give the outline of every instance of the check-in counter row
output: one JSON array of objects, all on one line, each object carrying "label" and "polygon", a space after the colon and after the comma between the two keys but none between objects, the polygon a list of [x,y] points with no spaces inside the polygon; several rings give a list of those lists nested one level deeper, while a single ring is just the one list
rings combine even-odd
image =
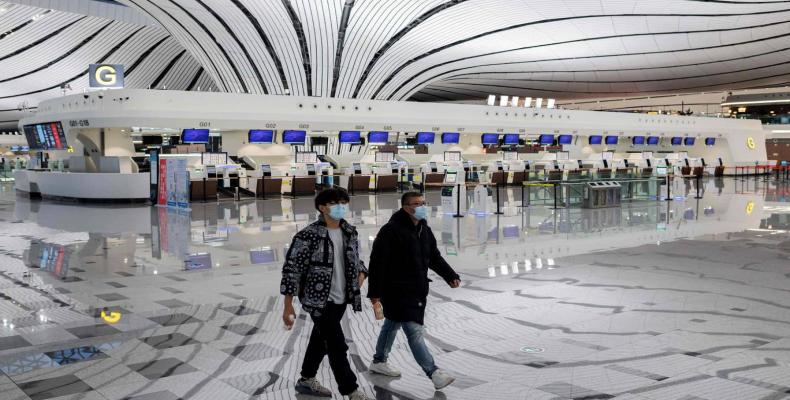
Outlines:
[{"label": "check-in counter row", "polygon": [[34,197],[91,201],[128,202],[147,201],[150,197],[150,173],[88,173],[27,170],[16,170],[14,174],[16,190]]}]

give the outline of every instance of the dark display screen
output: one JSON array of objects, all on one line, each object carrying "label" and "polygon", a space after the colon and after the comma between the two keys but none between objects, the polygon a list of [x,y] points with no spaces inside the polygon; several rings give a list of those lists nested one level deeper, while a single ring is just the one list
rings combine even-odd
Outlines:
[{"label": "dark display screen", "polygon": [[695,138],[691,137],[686,137],[684,140],[684,145],[689,146],[693,146],[695,143]]},{"label": "dark display screen", "polygon": [[649,136],[647,139],[647,144],[650,145],[659,145],[660,139],[659,137],[655,136]]},{"label": "dark display screen", "polygon": [[482,134],[481,139],[481,143],[484,145],[494,145],[498,144],[499,139],[499,135],[497,134],[485,133],[487,134]]},{"label": "dark display screen", "polygon": [[634,136],[632,139],[633,146],[634,145],[644,145],[645,143],[645,137],[643,136]]},{"label": "dark display screen", "polygon": [[554,143],[554,135],[544,134],[545,135],[540,135],[539,140],[539,144],[542,145],[546,146],[551,145]]},{"label": "dark display screen", "polygon": [[30,149],[35,150],[67,150],[68,146],[65,133],[60,122],[45,123],[30,125],[26,125],[23,127],[28,144]]},{"label": "dark display screen", "polygon": [[250,250],[249,254],[250,258],[250,264],[262,264],[271,263],[276,261],[274,250]]},{"label": "dark display screen", "polygon": [[442,143],[445,144],[459,144],[460,134],[456,132],[446,132],[442,134]]},{"label": "dark display screen", "polygon": [[705,145],[708,146],[714,146],[716,141],[716,138],[706,138],[705,141]]},{"label": "dark display screen", "polygon": [[357,144],[361,143],[361,135],[359,131],[339,131],[339,142],[349,144]]},{"label": "dark display screen", "polygon": [[197,254],[193,254],[188,256],[185,262],[185,270],[195,270],[208,269],[212,268],[211,253],[199,253]]},{"label": "dark display screen", "polygon": [[373,131],[368,133],[368,144],[384,144],[388,143],[389,132],[384,131]]},{"label": "dark display screen", "polygon": [[182,143],[209,143],[209,129],[184,129],[182,132]]},{"label": "dark display screen", "polygon": [[304,145],[306,138],[306,131],[296,130],[284,130],[282,136],[283,134],[283,144],[293,144]]},{"label": "dark display screen", "polygon": [[678,146],[682,144],[683,140],[683,138],[681,137],[672,137],[671,141],[671,145],[674,146]]},{"label": "dark display screen", "polygon": [[417,134],[417,144],[433,144],[435,140],[435,133],[433,132],[420,132],[418,133]]},{"label": "dark display screen", "polygon": [[558,140],[558,144],[563,145],[568,145],[572,144],[573,139],[572,135],[559,135]]},{"label": "dark display screen", "polygon": [[592,145],[598,145],[602,144],[602,136],[600,135],[593,135],[589,137],[589,144]]},{"label": "dark display screen", "polygon": [[507,145],[518,145],[519,143],[519,135],[517,134],[505,134],[504,137],[504,144]]},{"label": "dark display screen", "polygon": [[618,143],[618,137],[616,136],[606,136],[606,137],[605,141],[606,145],[617,145]]},{"label": "dark display screen", "polygon": [[252,144],[268,144],[273,143],[274,137],[274,130],[250,130],[248,134],[248,142]]}]

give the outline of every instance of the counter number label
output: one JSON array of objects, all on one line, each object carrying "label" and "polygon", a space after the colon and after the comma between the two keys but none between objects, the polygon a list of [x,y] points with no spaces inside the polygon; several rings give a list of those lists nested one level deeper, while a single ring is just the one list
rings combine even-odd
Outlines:
[{"label": "counter number label", "polygon": [[392,125],[384,125],[383,128],[384,130],[389,131],[393,130],[393,129]]},{"label": "counter number label", "polygon": [[273,129],[277,128],[277,124],[275,123],[267,123],[266,125],[265,123],[265,128],[269,129]]},{"label": "counter number label", "polygon": [[298,127],[300,129],[309,129],[310,127],[310,125],[308,124],[299,124]]},{"label": "counter number label", "polygon": [[89,120],[84,119],[82,120],[69,120],[69,126],[72,127],[89,127],[90,125]]},{"label": "counter number label", "polygon": [[209,121],[200,121],[198,125],[200,128],[204,128],[211,127],[211,122]]}]

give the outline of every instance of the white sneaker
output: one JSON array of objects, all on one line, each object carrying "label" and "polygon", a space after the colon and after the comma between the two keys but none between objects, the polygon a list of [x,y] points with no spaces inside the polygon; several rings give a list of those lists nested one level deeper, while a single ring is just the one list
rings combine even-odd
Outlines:
[{"label": "white sneaker", "polygon": [[349,397],[350,400],[376,400],[368,396],[363,392],[361,390],[357,389],[357,390],[350,394]]},{"label": "white sneaker", "polygon": [[401,372],[388,364],[387,362],[375,363],[377,362],[370,362],[369,369],[371,372],[391,377],[401,377]]},{"label": "white sneaker", "polygon": [[446,387],[454,382],[455,378],[451,377],[441,370],[437,370],[432,374],[431,379],[436,390],[439,390]]}]

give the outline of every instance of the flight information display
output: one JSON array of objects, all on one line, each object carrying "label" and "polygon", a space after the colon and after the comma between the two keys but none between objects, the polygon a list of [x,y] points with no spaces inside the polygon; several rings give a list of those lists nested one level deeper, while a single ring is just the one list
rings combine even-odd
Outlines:
[{"label": "flight information display", "polygon": [[589,139],[588,143],[591,145],[598,145],[602,144],[602,136],[600,135],[593,135],[589,137]]},{"label": "flight information display", "polygon": [[618,136],[606,136],[605,141],[606,145],[617,145],[618,143]]},{"label": "flight information display", "polygon": [[458,132],[447,132],[443,133],[441,138],[442,144],[457,144],[459,143],[460,135]]},{"label": "flight information display", "polygon": [[504,137],[504,144],[507,145],[518,145],[519,143],[519,135],[517,134],[505,134]]},{"label": "flight information display", "polygon": [[349,144],[357,144],[361,143],[361,133],[358,131],[339,131],[339,142]]},{"label": "flight information display", "polygon": [[682,144],[683,140],[683,138],[681,137],[672,137],[671,141],[671,145],[674,146],[678,146]]},{"label": "flight information display", "polygon": [[250,130],[248,133],[248,142],[252,144],[269,144],[273,143],[274,137],[274,130]]},{"label": "flight information display", "polygon": [[481,143],[484,145],[494,145],[498,144],[499,140],[499,134],[486,133],[481,135]]},{"label": "flight information display", "polygon": [[417,135],[417,144],[433,144],[435,140],[435,133],[433,132],[418,132]]},{"label": "flight information display", "polygon": [[371,131],[368,135],[368,144],[388,144],[389,132],[383,131]]},{"label": "flight information display", "polygon": [[558,140],[558,144],[563,145],[568,145],[572,144],[573,138],[573,136],[571,135],[559,135]]},{"label": "flight information display", "polygon": [[712,138],[710,137],[705,139],[705,145],[708,146],[714,146],[716,141],[716,138]]},{"label": "flight information display", "polygon": [[282,133],[283,143],[285,144],[289,144],[304,145],[306,140],[306,131],[298,130],[286,130]]},{"label": "flight information display", "polygon": [[660,138],[657,136],[649,136],[647,139],[647,144],[650,145],[659,145],[660,141]]},{"label": "flight information display", "polygon": [[644,145],[645,143],[645,136],[634,136],[632,139],[632,144],[635,145]]},{"label": "flight information display", "polygon": [[549,146],[553,144],[554,142],[554,135],[548,134],[544,134],[539,136],[539,144],[543,146]]},{"label": "flight information display", "polygon": [[695,138],[693,137],[686,137],[684,140],[684,145],[687,146],[694,146],[695,144]]},{"label": "flight information display", "polygon": [[30,150],[67,150],[68,146],[65,133],[62,126],[61,122],[50,122],[31,125],[26,125],[23,127]]},{"label": "flight information display", "polygon": [[210,133],[208,129],[183,129],[181,139],[182,143],[194,143],[198,144],[203,143],[208,143],[209,139]]}]

